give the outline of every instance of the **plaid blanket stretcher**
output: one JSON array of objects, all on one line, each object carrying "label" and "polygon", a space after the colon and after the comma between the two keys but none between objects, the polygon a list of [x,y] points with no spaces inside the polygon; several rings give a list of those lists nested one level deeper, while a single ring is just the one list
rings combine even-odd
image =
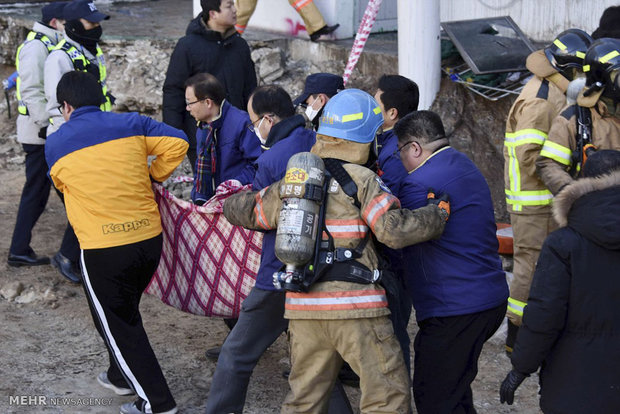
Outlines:
[{"label": "plaid blanket stretcher", "polygon": [[241,187],[237,181],[227,181],[219,186],[214,197],[200,207],[189,202],[177,199],[159,184],[153,185],[156,200],[159,206],[163,230],[163,247],[159,266],[145,292],[160,298],[164,303],[186,312],[198,315],[229,318],[237,317],[240,311],[241,303],[254,285],[260,262],[262,243],[262,233],[231,225],[222,214],[223,201],[233,193],[249,187]]}]

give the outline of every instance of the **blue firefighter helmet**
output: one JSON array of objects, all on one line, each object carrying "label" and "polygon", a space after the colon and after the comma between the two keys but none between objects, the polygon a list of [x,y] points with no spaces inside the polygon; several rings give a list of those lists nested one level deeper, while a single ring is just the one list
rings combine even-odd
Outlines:
[{"label": "blue firefighter helmet", "polygon": [[325,107],[319,123],[319,127],[317,133],[324,135],[360,143],[367,143],[372,142],[378,129],[383,123],[383,117],[381,109],[379,105],[373,97],[364,91],[357,89],[345,89],[337,94],[329,100]]}]

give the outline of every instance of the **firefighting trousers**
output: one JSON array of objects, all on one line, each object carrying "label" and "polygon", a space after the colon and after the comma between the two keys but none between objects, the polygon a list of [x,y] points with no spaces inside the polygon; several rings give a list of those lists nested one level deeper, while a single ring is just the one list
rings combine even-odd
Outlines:
[{"label": "firefighting trousers", "polygon": [[510,284],[510,294],[506,315],[514,325],[520,326],[522,321],[523,309],[527,302],[535,267],[544,241],[548,234],[556,229],[557,225],[550,212],[545,214],[511,214],[511,221],[513,232],[514,251],[513,256],[514,263],[513,270],[513,278]]},{"label": "firefighting trousers", "polygon": [[355,373],[359,375],[361,392],[360,405],[360,413],[368,413],[385,412],[406,414],[410,412],[410,383],[399,343],[395,336],[392,324],[387,316],[382,317],[336,320],[289,320],[289,329],[292,365],[289,382],[291,389],[284,402],[281,413],[326,413],[330,392],[334,384],[343,361],[348,362]]},{"label": "firefighting trousers", "polygon": [[[107,346],[110,356],[109,380],[114,384],[120,386],[129,385],[154,413],[172,410],[176,405],[144,329],[139,309],[139,303],[143,292],[149,283],[158,265],[162,246],[162,238],[161,234],[156,237],[139,242],[121,246],[107,248],[82,250],[81,258],[84,287],[95,325]],[[118,374],[122,373],[122,380]]]},{"label": "firefighting trousers", "polygon": [[[318,9],[312,0],[288,0],[290,4],[299,14],[303,20],[308,34],[309,35],[317,31],[326,25],[323,17]],[[257,0],[235,0],[235,6],[237,10],[237,22],[235,26],[236,30],[240,33],[244,32],[251,17],[256,7]]]}]

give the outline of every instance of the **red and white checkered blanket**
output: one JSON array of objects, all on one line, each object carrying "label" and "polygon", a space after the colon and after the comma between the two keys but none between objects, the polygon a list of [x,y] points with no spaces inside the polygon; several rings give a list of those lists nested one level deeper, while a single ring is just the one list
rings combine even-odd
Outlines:
[{"label": "red and white checkered blanket", "polygon": [[245,188],[230,182],[226,182],[219,186],[214,197],[204,205],[199,207],[189,202],[177,199],[159,184],[153,186],[162,221],[163,233],[163,247],[159,267],[145,292],[158,297],[165,303],[183,311],[198,315],[231,318],[239,315],[241,303],[254,285],[259,266],[262,243],[262,233],[231,225],[222,214],[223,201],[232,194]]}]

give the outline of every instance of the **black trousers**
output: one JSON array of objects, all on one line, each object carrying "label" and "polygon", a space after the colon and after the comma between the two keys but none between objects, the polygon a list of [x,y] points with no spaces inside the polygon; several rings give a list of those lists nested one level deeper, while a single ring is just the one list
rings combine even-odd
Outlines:
[{"label": "black trousers", "polygon": [[[25,165],[26,181],[23,188],[9,252],[16,255],[29,255],[34,252],[30,245],[33,229],[39,218],[45,209],[50,193],[51,182],[47,174],[48,168],[45,158],[44,145],[21,144],[26,154]],[[59,252],[76,264],[79,259],[79,244],[71,226],[67,224]]]},{"label": "black trousers", "polygon": [[110,366],[108,370],[108,378],[113,384],[121,386],[130,386],[140,398],[146,401],[154,412],[170,411],[176,405],[144,329],[139,311],[140,299],[158,265],[162,247],[162,235],[154,238],[132,244],[108,248],[82,250],[82,269],[84,281],[84,287],[95,325],[107,345],[110,357]]},{"label": "black trousers", "polygon": [[414,340],[414,365],[413,388],[415,405],[419,414],[428,414],[476,413],[473,403],[471,385],[478,372],[478,361],[484,344],[497,330],[505,317],[506,303],[492,309],[472,314],[444,317],[430,318],[417,322],[420,328]]}]

